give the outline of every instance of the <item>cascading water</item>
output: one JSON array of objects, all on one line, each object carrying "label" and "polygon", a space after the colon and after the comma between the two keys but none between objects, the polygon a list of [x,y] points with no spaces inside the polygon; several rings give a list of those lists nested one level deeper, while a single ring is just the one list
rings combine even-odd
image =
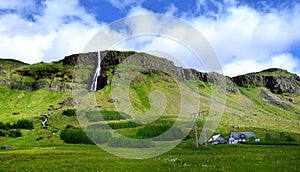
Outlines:
[{"label": "cascading water", "polygon": [[98,77],[100,76],[101,70],[101,57],[100,52],[98,52],[97,65],[97,66],[94,76],[92,84],[90,90],[91,92],[95,92],[97,89],[97,85]]}]

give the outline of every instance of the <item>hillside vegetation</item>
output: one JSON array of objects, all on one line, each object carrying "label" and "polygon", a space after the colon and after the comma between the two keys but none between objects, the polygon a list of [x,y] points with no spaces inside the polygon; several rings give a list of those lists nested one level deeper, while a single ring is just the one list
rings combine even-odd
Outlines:
[{"label": "hillside vegetation", "polygon": [[[300,117],[300,77],[285,70],[279,69],[268,69],[260,72],[229,78],[217,73],[205,73],[176,67],[173,62],[144,53],[109,51],[103,51],[101,55],[101,73],[97,80],[97,92],[89,92],[97,65],[97,53],[77,54],[65,57],[62,61],[47,63],[40,63],[31,65],[13,60],[0,60],[0,148],[9,150],[0,150],[0,171],[138,171],[172,171],[176,170],[185,171],[233,171],[299,171]],[[248,142],[244,144],[232,145],[221,145],[204,147],[202,134],[200,137],[200,147],[196,150],[192,113],[205,110],[209,110],[205,115],[208,136],[219,133],[228,138],[229,133],[235,131],[253,131],[261,141],[260,143]],[[154,150],[154,146],[162,146],[182,140],[179,144],[170,151],[159,156],[141,160],[126,159],[109,154],[103,150],[121,150],[125,155],[127,150],[134,150],[133,158],[141,154],[143,150]],[[202,132],[203,122],[200,115],[196,121],[198,132]],[[125,61],[130,56],[132,61]],[[94,144],[101,145],[102,150]],[[155,151],[161,152],[162,148]]]},{"label": "hillside vegetation", "polygon": [[[149,127],[158,128],[169,127],[173,125],[180,111],[179,103],[183,100],[182,94],[179,89],[177,79],[188,78],[180,75],[176,78],[158,70],[150,70],[140,73],[129,83],[112,76],[123,74],[123,77],[130,79],[130,75],[126,75],[127,70],[132,70],[136,66],[131,64],[119,64],[129,55],[135,52],[118,52],[108,51],[103,59],[103,63],[101,67],[101,76],[99,77],[98,90],[94,93],[81,96],[86,98],[90,96],[97,99],[88,110],[97,112],[93,115],[88,115],[84,112],[79,111],[74,115],[62,115],[74,109],[73,95],[69,89],[78,82],[87,89],[95,67],[92,62],[83,61],[80,72],[74,72],[76,62],[79,58],[75,55],[69,56],[59,62],[45,63],[30,65],[10,60],[1,60],[1,81],[3,85],[0,89],[1,94],[0,101],[0,122],[7,123],[13,123],[21,119],[33,120],[34,130],[21,129],[22,137],[14,139],[0,136],[1,143],[16,145],[47,143],[63,143],[58,134],[69,126],[76,128],[81,127],[85,128],[106,127],[105,123],[117,130],[120,134],[133,138],[139,138],[142,129]],[[210,79],[208,74],[200,73],[197,78],[184,80],[185,89],[197,89],[199,95],[188,95],[189,99],[200,99],[199,109],[191,109],[184,114],[188,116],[195,111],[209,110],[211,105],[215,103],[214,108],[224,107],[221,120],[214,133],[220,133],[226,136],[233,131],[254,131],[261,140],[265,141],[268,135],[276,137],[283,133],[293,138],[293,142],[300,142],[300,95],[295,91],[277,91],[286,89],[281,87],[284,77],[291,77],[287,80],[294,85],[293,90],[298,88],[296,75],[280,69],[271,69],[231,79],[234,81],[238,79],[242,82],[233,83],[230,78],[225,77],[228,86],[237,89],[226,89],[219,83],[223,76],[214,74]],[[117,111],[116,105],[121,106],[124,100],[112,97],[112,91],[117,88],[125,92],[128,88],[130,102],[136,113],[127,114],[128,118],[108,120],[108,116],[114,116]],[[166,107],[162,113],[153,111],[150,117],[146,115],[156,101],[157,105],[165,103],[156,97],[152,97],[153,90],[163,92],[166,103]],[[277,83],[276,91],[258,82],[261,80],[250,80],[252,76],[259,77],[270,77],[274,75],[274,82],[278,78],[281,83]],[[168,66],[173,71],[178,70],[170,61],[143,54],[137,54],[137,59],[154,58],[158,64]],[[44,128],[41,123],[49,113],[52,117],[47,121],[48,129]],[[139,124],[142,119],[155,119],[148,126]],[[35,89],[26,87],[30,82],[40,86]],[[226,94],[226,102],[218,101],[215,97],[221,97]],[[100,112],[107,117],[103,120],[99,120],[97,114]],[[95,53],[82,55],[88,58],[95,58]],[[198,122],[198,128],[201,133],[202,121],[199,117]],[[190,133],[188,138],[192,139],[194,135]],[[187,98],[186,107],[190,106]],[[247,84],[252,81],[256,84]],[[248,83],[243,82],[244,77]],[[77,122],[79,118],[81,125]],[[74,75],[76,78],[73,84]],[[296,78],[294,82],[291,78]]]}]

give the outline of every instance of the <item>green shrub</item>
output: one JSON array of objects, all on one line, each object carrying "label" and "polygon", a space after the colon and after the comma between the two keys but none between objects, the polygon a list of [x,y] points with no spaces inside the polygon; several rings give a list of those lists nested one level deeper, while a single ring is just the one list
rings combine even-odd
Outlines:
[{"label": "green shrub", "polygon": [[4,131],[0,130],[0,136],[1,136],[5,137],[6,135],[6,133]]},{"label": "green shrub", "polygon": [[68,110],[64,110],[62,114],[63,115],[71,117],[72,116],[76,116],[76,109],[66,109]]},{"label": "green shrub", "polygon": [[131,119],[131,116],[123,112],[111,111],[90,111],[86,112],[86,118],[91,122],[103,121],[118,120]]},{"label": "green shrub", "polygon": [[286,133],[282,132],[281,131],[280,136],[281,138],[285,139],[286,142],[296,142],[296,138],[295,140],[293,137]]},{"label": "green shrub", "polygon": [[87,128],[88,130],[91,129],[105,129],[103,130],[107,129],[111,129],[111,128],[108,124],[102,123],[98,123],[100,124],[93,124],[88,126]]},{"label": "green shrub", "polygon": [[13,129],[13,127],[10,123],[6,123],[0,122],[0,129],[4,130],[8,130]]},{"label": "green shrub", "polygon": [[34,128],[33,123],[31,120],[23,119],[21,119],[14,123],[13,124],[0,122],[0,129],[4,130],[17,129],[30,129],[30,130]]},{"label": "green shrub", "polygon": [[18,137],[22,137],[22,134],[20,130],[18,129],[14,130],[10,130],[8,133],[8,136],[14,138]]},{"label": "green shrub", "polygon": [[152,147],[153,144],[151,140],[132,139],[124,137],[114,137],[108,142],[108,146],[113,147],[117,147],[134,148],[148,148]]},{"label": "green shrub", "polygon": [[179,139],[183,139],[184,135],[184,134],[180,128],[167,126],[160,126],[162,125],[156,126],[150,125],[139,129],[136,134],[137,137],[144,138],[153,138],[154,140],[167,141],[175,140]]},{"label": "green shrub", "polygon": [[87,134],[91,140],[98,144],[101,144],[106,143],[112,138],[112,134],[108,131],[105,131],[97,129],[98,130],[94,129],[89,129],[85,132],[87,132]]},{"label": "green shrub", "polygon": [[274,134],[272,135],[268,133],[266,133],[265,140],[268,142],[294,142],[297,140],[295,139],[287,133],[282,132],[278,134]]},{"label": "green shrub", "polygon": [[102,129],[106,130],[111,129],[118,129],[131,128],[135,128],[141,126],[141,124],[129,121],[124,121],[126,122],[118,122],[102,123],[90,125],[86,128],[91,129]]},{"label": "green shrub", "polygon": [[141,126],[141,124],[129,121],[125,121],[127,122],[116,122],[108,123],[108,124],[112,129],[116,129],[131,128],[135,128]]},{"label": "green shrub", "polygon": [[78,128],[74,129],[66,129],[62,130],[62,131],[60,135],[61,140],[63,140],[67,143],[71,143],[78,144],[82,143],[83,144],[94,144],[93,142],[86,134],[81,128]]},{"label": "green shrub", "polygon": [[34,128],[33,123],[32,121],[26,119],[23,119],[19,120],[15,123],[13,124],[13,128],[18,129],[28,129],[30,130]]}]

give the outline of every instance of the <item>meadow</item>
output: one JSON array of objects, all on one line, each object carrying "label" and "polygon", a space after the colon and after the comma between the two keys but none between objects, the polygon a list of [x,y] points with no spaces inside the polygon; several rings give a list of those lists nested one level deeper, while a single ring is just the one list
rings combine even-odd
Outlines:
[{"label": "meadow", "polygon": [[147,159],[125,159],[112,155],[93,145],[71,145],[73,144],[46,145],[27,147],[20,147],[12,151],[0,151],[0,163],[1,171],[300,171],[300,146],[294,146],[240,145],[224,145],[210,146],[206,147],[201,145],[198,149],[191,147],[193,140],[187,140],[169,152],[159,156]]}]

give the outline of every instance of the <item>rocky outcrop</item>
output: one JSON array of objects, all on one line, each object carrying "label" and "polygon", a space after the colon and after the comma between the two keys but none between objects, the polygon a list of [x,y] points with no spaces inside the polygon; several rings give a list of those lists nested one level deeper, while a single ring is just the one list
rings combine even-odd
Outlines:
[{"label": "rocky outcrop", "polygon": [[[160,71],[181,81],[186,80],[199,80],[210,83],[214,85],[220,85],[226,90],[232,92],[237,92],[239,91],[238,87],[265,87],[269,89],[274,93],[300,93],[300,77],[285,70],[274,68],[255,73],[252,73],[231,78],[218,73],[213,72],[207,73],[198,71],[194,69],[185,69],[181,67],[177,67],[172,61],[154,56],[149,54],[130,51],[100,51],[101,63],[101,73],[97,79],[97,91],[109,84],[115,84],[111,82],[113,76],[117,75],[117,66],[121,64],[128,64],[142,67],[142,73],[146,74],[150,74],[154,72]],[[61,91],[67,91],[75,89],[83,85],[75,83],[84,83],[88,89],[91,86],[97,66],[98,52],[92,52],[90,53],[74,54],[66,57],[58,62],[47,63],[43,63],[32,65],[25,64],[17,61],[11,61],[1,64],[0,65],[0,86],[7,86],[14,89],[23,89],[31,91],[42,89]],[[74,75],[74,70],[81,70],[80,76]]]},{"label": "rocky outcrop", "polygon": [[111,75],[115,75],[115,68],[111,68],[111,66],[115,66],[121,64],[128,64],[133,65],[140,66],[144,69],[143,73],[148,73],[148,74],[152,72],[159,71],[163,72],[181,81],[186,80],[193,80],[197,79],[217,85],[222,85],[227,91],[236,92],[239,90],[229,77],[214,72],[210,73],[205,73],[197,71],[193,69],[185,69],[181,67],[177,67],[172,61],[162,58],[157,57],[149,54],[143,53],[139,53],[131,51],[126,52],[114,51],[103,51],[101,54],[102,63],[101,61],[101,76],[99,77],[98,90],[106,86],[104,85],[110,84],[109,78],[110,77],[106,74],[108,70],[112,70]]},{"label": "rocky outcrop", "polygon": [[95,64],[95,59],[97,59],[98,53],[96,52],[92,52],[88,53],[74,54],[73,54],[69,56],[65,56],[64,59],[63,59],[58,62],[62,62],[64,66],[70,65],[68,66],[73,66],[73,67],[80,63],[80,64],[88,66],[94,66]]},{"label": "rocky outcrop", "polygon": [[294,93],[299,92],[300,88],[300,77],[285,70],[274,68],[270,69],[268,69],[260,72],[243,75],[235,77],[232,78],[233,82],[235,82],[238,86],[245,87],[265,87],[269,89],[274,93]]}]

